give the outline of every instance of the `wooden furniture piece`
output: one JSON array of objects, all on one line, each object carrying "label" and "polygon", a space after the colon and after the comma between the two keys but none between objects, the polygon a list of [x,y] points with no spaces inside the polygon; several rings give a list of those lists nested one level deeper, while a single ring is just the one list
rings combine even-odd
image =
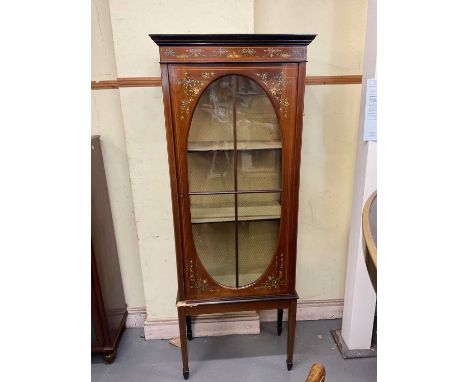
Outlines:
[{"label": "wooden furniture piece", "polygon": [[307,46],[316,35],[149,35],[159,47],[171,186],[178,275],[178,295],[177,302],[184,377],[189,377],[187,339],[191,339],[191,315],[265,309],[278,309],[278,334],[281,335],[283,309],[288,308],[288,332],[287,369],[292,369],[297,295],[295,288],[296,246],[300,157]]},{"label": "wooden furniture piece", "polygon": [[305,382],[325,382],[325,378],[326,374],[325,367],[319,363],[314,363],[311,368],[308,376]]},{"label": "wooden furniture piece", "polygon": [[91,352],[102,352],[105,361],[111,363],[115,359],[118,340],[125,327],[127,312],[114,233],[112,217],[102,156],[99,136],[93,136],[91,142],[91,278],[92,282],[91,293]]},{"label": "wooden furniture piece", "polygon": [[364,248],[367,268],[374,288],[377,292],[377,191],[374,191],[369,197],[364,207],[362,217],[362,225],[364,242],[365,250]]}]

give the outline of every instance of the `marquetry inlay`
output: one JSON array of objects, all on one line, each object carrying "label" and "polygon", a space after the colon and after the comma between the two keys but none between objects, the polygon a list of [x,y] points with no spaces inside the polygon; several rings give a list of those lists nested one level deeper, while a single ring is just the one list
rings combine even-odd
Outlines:
[{"label": "marquetry inlay", "polygon": [[160,52],[161,62],[182,62],[187,60],[199,62],[242,61],[275,61],[302,61],[306,60],[306,47],[293,47],[289,46],[287,47],[202,47],[198,48],[188,47],[161,47]]},{"label": "marquetry inlay", "polygon": [[284,77],[282,72],[274,76],[271,76],[267,73],[256,73],[257,77],[264,83],[270,93],[273,97],[279,104],[281,113],[285,116],[287,115],[287,111],[290,104],[289,103],[288,98],[284,97],[283,93],[285,86],[288,81]]}]

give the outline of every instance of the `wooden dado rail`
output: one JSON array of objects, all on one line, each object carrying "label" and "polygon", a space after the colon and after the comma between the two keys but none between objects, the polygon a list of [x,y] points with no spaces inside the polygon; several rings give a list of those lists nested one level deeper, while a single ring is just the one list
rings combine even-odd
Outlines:
[{"label": "wooden dado rail", "polygon": [[[114,89],[128,87],[156,87],[161,86],[161,77],[127,77],[125,78],[118,78],[115,80],[91,81],[91,90]],[[325,85],[348,84],[362,84],[362,75],[344,75],[342,76],[306,76],[305,81],[305,85]]]}]

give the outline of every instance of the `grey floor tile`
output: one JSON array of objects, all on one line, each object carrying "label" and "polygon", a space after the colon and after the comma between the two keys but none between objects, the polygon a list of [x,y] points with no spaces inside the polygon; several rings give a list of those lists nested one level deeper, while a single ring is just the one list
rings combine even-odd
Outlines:
[{"label": "grey floor tile", "polygon": [[[341,327],[341,320],[321,320],[319,321],[302,321],[297,323],[293,369],[287,372],[286,365],[287,322],[282,337],[276,336],[276,323],[262,323],[260,335],[238,335],[215,337],[196,338],[189,342],[189,352],[190,382],[209,382],[290,381],[304,382],[311,365],[315,362],[321,362],[326,368],[327,382],[376,382],[377,358],[343,360],[331,336],[330,331]],[[115,361],[110,366],[104,363],[100,355],[92,355],[92,382],[160,382],[183,381],[180,350],[164,340],[144,341],[143,336],[143,329],[127,329],[123,334]]]}]

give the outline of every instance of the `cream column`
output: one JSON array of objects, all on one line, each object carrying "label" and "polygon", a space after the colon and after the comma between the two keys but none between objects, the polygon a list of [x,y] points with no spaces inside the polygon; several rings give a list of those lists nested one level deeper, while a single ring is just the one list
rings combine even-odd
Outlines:
[{"label": "cream column", "polygon": [[[92,134],[100,134],[105,169],[117,246],[120,266],[126,302],[130,312],[134,309],[143,310],[145,305],[136,227],[133,209],[133,200],[128,163],[126,143],[122,118],[119,90],[115,89],[91,90]],[[92,81],[115,80],[117,75],[114,51],[114,46],[108,0],[92,0]]]},{"label": "cream column", "polygon": [[342,330],[341,335],[349,350],[370,349],[376,301],[376,295],[368,274],[364,257],[362,235],[362,209],[368,197],[377,187],[377,176],[376,169],[377,151],[375,142],[362,142],[363,133],[366,89],[366,82],[368,78],[374,78],[376,74],[376,0],[369,0],[368,5],[367,25],[363,72],[363,83],[361,99],[361,111],[356,158],[356,168],[354,182],[353,201],[349,241]]}]

